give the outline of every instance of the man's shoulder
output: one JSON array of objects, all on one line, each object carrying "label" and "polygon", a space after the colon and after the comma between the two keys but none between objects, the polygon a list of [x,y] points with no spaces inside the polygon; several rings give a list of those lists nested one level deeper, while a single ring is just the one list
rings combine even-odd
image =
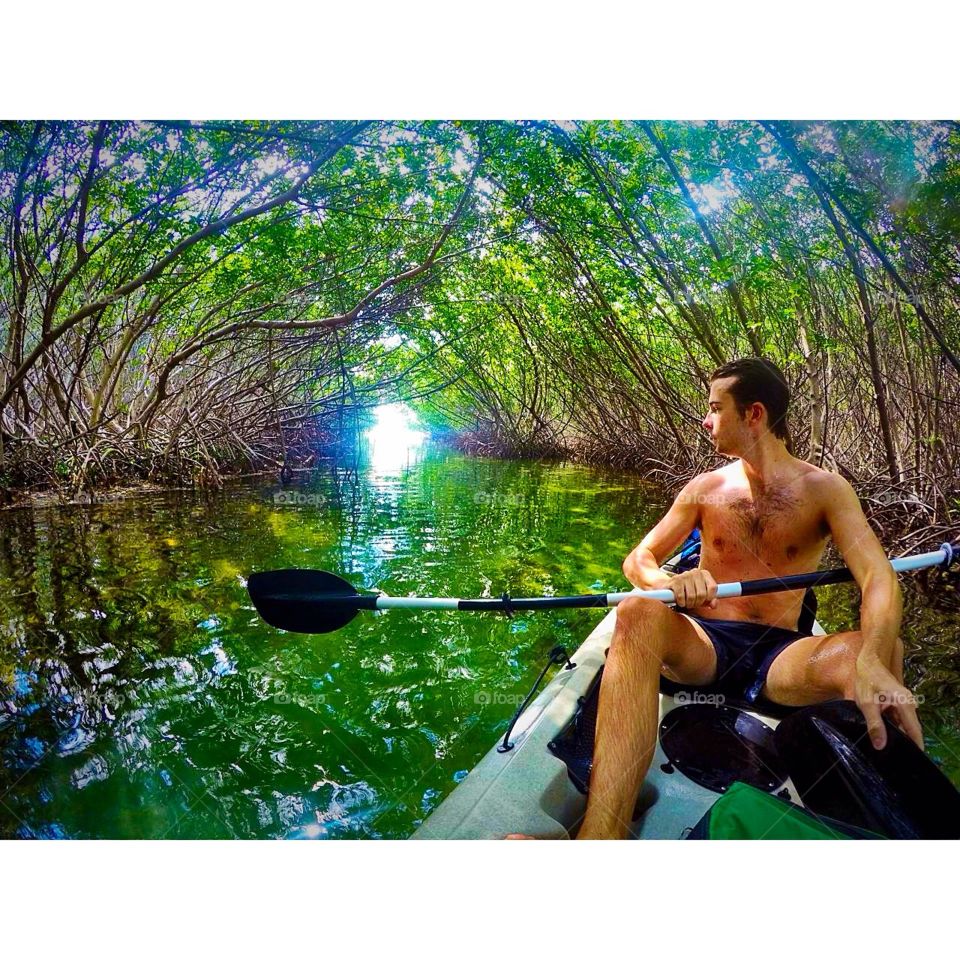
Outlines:
[{"label": "man's shoulder", "polygon": [[849,482],[839,474],[816,466],[805,461],[797,460],[798,473],[805,483],[809,484],[812,488],[826,493],[841,490],[851,489]]},{"label": "man's shoulder", "polygon": [[702,473],[695,476],[687,483],[683,490],[688,493],[700,493],[709,491],[724,483],[730,475],[731,465],[728,464],[715,470]]},{"label": "man's shoulder", "polygon": [[[840,495],[847,495],[854,490],[847,480],[837,473],[826,470],[808,462],[794,458],[793,465],[794,474],[791,482],[800,482],[816,499]],[[743,480],[743,471],[739,459],[711,471],[706,471],[693,477],[683,489],[688,494],[709,492],[732,482],[736,483]]]},{"label": "man's shoulder", "polygon": [[802,482],[804,488],[814,502],[824,507],[845,505],[852,505],[854,501],[859,505],[859,498],[852,486],[844,477],[837,473],[826,470],[804,462],[805,469],[802,475]]}]

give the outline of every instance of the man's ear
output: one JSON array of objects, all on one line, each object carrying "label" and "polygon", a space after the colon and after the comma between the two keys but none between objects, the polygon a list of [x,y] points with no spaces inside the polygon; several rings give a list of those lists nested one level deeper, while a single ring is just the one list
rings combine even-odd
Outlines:
[{"label": "man's ear", "polygon": [[751,424],[755,423],[759,424],[763,416],[765,408],[761,403],[755,402],[748,407],[748,419]]}]

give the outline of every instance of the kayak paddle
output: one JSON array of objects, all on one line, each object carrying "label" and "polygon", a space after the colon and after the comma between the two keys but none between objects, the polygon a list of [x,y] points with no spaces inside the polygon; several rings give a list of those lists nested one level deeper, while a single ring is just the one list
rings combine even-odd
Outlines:
[{"label": "kayak paddle", "polygon": [[[292,568],[250,574],[247,586],[250,596],[260,616],[270,625],[287,631],[316,634],[336,631],[351,621],[360,610],[421,609],[512,613],[523,610],[614,607],[628,597],[640,596],[668,603],[676,603],[673,591],[666,589],[553,597],[511,598],[506,592],[499,598],[470,599],[450,598],[391,597],[371,592],[360,593],[345,579],[326,571]],[[845,567],[825,571],[719,584],[716,598],[722,599],[854,581],[852,573]],[[891,560],[891,565],[897,573],[937,566],[947,567],[960,557],[959,541],[953,544],[943,543],[939,550]]]}]

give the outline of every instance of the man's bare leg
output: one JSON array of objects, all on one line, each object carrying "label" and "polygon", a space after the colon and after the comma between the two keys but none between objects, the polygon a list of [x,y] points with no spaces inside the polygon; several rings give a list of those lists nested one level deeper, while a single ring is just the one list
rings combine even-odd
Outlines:
[{"label": "man's bare leg", "polygon": [[[853,699],[856,674],[856,660],[862,646],[862,638],[859,630],[833,634],[805,637],[792,643],[781,652],[771,664],[763,690],[763,695],[774,702],[789,706],[806,706],[837,698]],[[899,682],[903,682],[903,644],[898,640],[889,663],[885,664]]]},{"label": "man's bare leg", "polygon": [[659,602],[638,597],[628,599],[618,606],[617,623],[603,673],[599,697],[594,755],[587,809],[577,839],[614,839],[626,837],[639,790],[653,757],[657,742],[659,680],[662,666],[674,678],[697,685],[712,682],[717,666],[713,645],[699,627]]},{"label": "man's bare leg", "polygon": [[[627,835],[636,799],[656,748],[659,707],[659,680],[662,671],[675,680],[701,685],[712,682],[716,671],[716,655],[712,644],[702,628],[658,601],[632,596],[618,606],[615,630],[603,672],[599,696],[593,764],[587,810],[576,839],[619,839]],[[535,839],[521,834],[510,834],[506,839]]]},{"label": "man's bare leg", "polygon": [[[858,630],[823,636],[810,636],[796,641],[783,650],[771,664],[763,691],[765,697],[777,703],[792,706],[804,706],[834,699],[856,699],[857,661],[862,645],[862,635]],[[890,717],[924,750],[922,735],[912,695],[904,688],[904,702],[889,704]],[[898,639],[885,666],[899,684],[903,685],[903,643]]]}]

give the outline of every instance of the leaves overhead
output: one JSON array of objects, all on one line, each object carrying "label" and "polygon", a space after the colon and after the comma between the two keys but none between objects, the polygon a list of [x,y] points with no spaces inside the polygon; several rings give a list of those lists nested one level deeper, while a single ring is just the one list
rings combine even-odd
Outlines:
[{"label": "leaves overhead", "polygon": [[681,472],[697,469],[707,455],[697,440],[705,384],[713,367],[734,355],[763,352],[784,366],[797,394],[794,430],[798,450],[866,482],[881,476],[927,498],[940,476],[953,476],[959,363],[960,131],[950,122],[330,122],[5,123],[2,128],[0,197],[8,265],[0,281],[4,318],[0,408],[5,458],[62,470],[78,484],[132,462],[144,471],[200,472],[255,458],[286,459],[291,448],[329,433],[331,412],[397,398],[412,400],[432,425],[471,434],[478,448],[529,453],[558,453]]}]

